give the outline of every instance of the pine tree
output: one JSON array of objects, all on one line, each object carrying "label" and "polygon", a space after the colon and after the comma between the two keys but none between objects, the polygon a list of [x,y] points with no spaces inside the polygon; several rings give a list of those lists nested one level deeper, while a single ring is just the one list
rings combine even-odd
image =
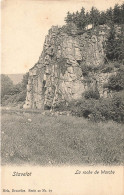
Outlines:
[{"label": "pine tree", "polygon": [[92,23],[93,27],[97,26],[99,23],[100,12],[94,7],[92,7],[90,13],[90,22]]},{"label": "pine tree", "polygon": [[120,15],[121,19],[121,24],[124,24],[124,2],[121,6],[121,10],[119,11],[121,11]]},{"label": "pine tree", "polygon": [[67,14],[66,19],[65,17],[66,24],[73,23],[77,26],[78,29],[82,30],[86,27],[85,26],[91,23],[93,26],[94,27],[98,25],[108,24],[111,28],[112,24],[118,24],[116,25],[124,24],[124,2],[120,7],[117,3],[114,7],[114,9],[110,8],[106,10],[108,11],[103,11],[101,12],[94,7],[91,8],[90,12],[85,12],[85,8],[82,7],[81,11],[80,12],[76,11],[78,12],[71,14],[69,11]]},{"label": "pine tree", "polygon": [[85,8],[82,7],[81,11],[78,18],[78,28],[82,30],[83,29],[85,28],[86,23],[85,12]]},{"label": "pine tree", "polygon": [[105,12],[102,11],[100,14],[99,21],[99,25],[104,25],[106,22],[106,16]]},{"label": "pine tree", "polygon": [[123,54],[124,42],[124,41],[123,37],[124,33],[122,28],[121,33],[120,35],[116,35],[114,24],[111,27],[109,36],[107,41],[106,42],[106,56],[108,60],[115,61],[113,60],[122,61],[124,58],[124,52]]},{"label": "pine tree", "polygon": [[110,7],[111,8],[107,9],[106,14],[106,23],[111,26],[113,22],[113,9]]},{"label": "pine tree", "polygon": [[119,5],[117,3],[114,7],[113,12],[113,19],[115,24],[121,24],[121,9]]},{"label": "pine tree", "polygon": [[86,17],[85,15],[86,20],[86,24],[87,26],[90,22],[90,15],[87,11],[86,13]]},{"label": "pine tree", "polygon": [[115,56],[115,32],[114,25],[111,26],[111,27],[109,36],[107,41],[106,42],[106,55],[107,59],[112,60],[114,60]]},{"label": "pine tree", "polygon": [[122,25],[121,28],[121,33],[117,36],[117,40],[115,41],[117,42],[116,45],[117,45],[116,47],[117,53],[116,51],[117,55],[116,53],[117,57],[117,58],[119,61],[123,61],[124,59],[124,25]]},{"label": "pine tree", "polygon": [[73,21],[72,14],[69,12],[67,12],[67,18],[66,16],[65,21],[67,24]]}]

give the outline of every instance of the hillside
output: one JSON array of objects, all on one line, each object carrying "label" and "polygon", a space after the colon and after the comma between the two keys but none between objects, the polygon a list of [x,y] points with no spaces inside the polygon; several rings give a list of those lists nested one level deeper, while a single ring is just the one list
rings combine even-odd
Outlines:
[{"label": "hillside", "polygon": [[13,84],[17,84],[21,82],[23,78],[23,75],[25,74],[6,74],[13,82]]}]

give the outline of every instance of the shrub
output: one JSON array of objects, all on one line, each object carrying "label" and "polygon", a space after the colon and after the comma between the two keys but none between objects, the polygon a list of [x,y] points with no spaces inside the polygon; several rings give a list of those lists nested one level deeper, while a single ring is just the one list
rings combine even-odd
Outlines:
[{"label": "shrub", "polygon": [[77,100],[76,102],[72,101],[70,104],[70,109],[72,113],[72,115],[75,115],[79,117],[83,117],[88,118],[91,113],[93,112],[93,108],[92,103],[93,105],[94,100],[92,99],[89,101],[83,98],[81,99],[83,100]]},{"label": "shrub", "polygon": [[67,111],[68,110],[68,106],[66,102],[67,101],[64,101],[60,102],[54,106],[54,110],[57,111]]},{"label": "shrub", "polygon": [[107,88],[108,86],[108,89],[116,91],[119,91],[124,89],[124,73],[123,75],[124,71],[121,71],[116,74],[118,75],[112,75],[109,79],[108,84]]},{"label": "shrub", "polygon": [[100,99],[99,100],[93,99],[86,99],[82,98],[82,100],[79,100],[75,102],[71,102],[70,107],[70,109],[73,115],[75,115],[79,117],[84,117],[96,122],[106,120],[113,120],[117,122],[124,122],[124,100],[123,98],[124,92],[120,93],[115,93],[112,98]]},{"label": "shrub", "polygon": [[113,69],[114,68],[110,66],[106,66],[102,71],[104,73],[110,73]]},{"label": "shrub", "polygon": [[67,60],[68,59],[64,58],[61,57],[58,61],[58,63],[61,73],[64,75],[67,69],[67,64],[66,66]]},{"label": "shrub", "polygon": [[94,67],[84,65],[82,62],[80,65],[81,67],[83,76],[88,76],[89,72],[91,72],[93,68]]},{"label": "shrub", "polygon": [[50,110],[51,108],[51,106],[45,105],[44,106],[44,110]]},{"label": "shrub", "polygon": [[9,99],[10,95],[4,95],[4,97],[0,100],[4,101],[8,99]]},{"label": "shrub", "polygon": [[121,93],[116,93],[118,94],[114,94],[112,98],[108,98],[105,100],[104,98],[102,101],[99,105],[99,107],[97,105],[97,110],[100,107],[100,109],[102,116],[104,116],[106,120],[110,119],[118,122],[123,122],[124,118],[124,101],[123,97]]},{"label": "shrub", "polygon": [[114,62],[114,67],[116,68],[120,68],[121,64],[117,61]]},{"label": "shrub", "polygon": [[17,93],[16,100],[18,102],[24,102],[26,99],[26,90],[23,90],[23,91],[18,94]]},{"label": "shrub", "polygon": [[2,106],[10,105],[16,102],[16,96],[18,95],[14,94],[16,95],[5,95],[4,98],[1,99]]},{"label": "shrub", "polygon": [[95,90],[91,89],[89,90],[84,93],[84,97],[87,99],[94,98],[95,99],[99,99],[100,97],[99,91],[97,89]]},{"label": "shrub", "polygon": [[[61,28],[63,33],[65,33],[69,35],[70,36],[75,36],[78,32],[78,30],[75,24],[73,23],[69,23],[67,24],[62,26],[62,28]],[[82,33],[83,33],[83,32],[82,31]]]}]

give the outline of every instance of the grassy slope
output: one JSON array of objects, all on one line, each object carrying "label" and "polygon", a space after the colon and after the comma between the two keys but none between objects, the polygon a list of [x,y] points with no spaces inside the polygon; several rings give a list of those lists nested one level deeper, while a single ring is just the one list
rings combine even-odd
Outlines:
[{"label": "grassy slope", "polygon": [[[59,165],[67,164],[65,165],[84,164],[119,164],[123,162],[123,147],[124,149],[123,140],[123,125],[112,122],[104,123],[92,123],[82,118],[78,118],[70,116],[45,116],[40,114],[22,113],[10,113],[4,112],[2,115],[2,163],[4,164],[8,163],[13,164],[27,164],[52,165],[50,164],[56,165],[61,164]],[[27,120],[31,118],[31,121]]]}]

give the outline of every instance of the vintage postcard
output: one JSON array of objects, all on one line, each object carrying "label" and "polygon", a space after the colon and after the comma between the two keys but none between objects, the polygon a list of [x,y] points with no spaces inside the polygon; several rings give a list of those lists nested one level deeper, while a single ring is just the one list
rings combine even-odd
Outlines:
[{"label": "vintage postcard", "polygon": [[104,0],[100,1],[96,0],[1,0],[1,105],[0,109],[1,113],[1,195],[31,195],[111,195],[124,195],[124,131],[124,38],[124,1],[120,0]]}]

